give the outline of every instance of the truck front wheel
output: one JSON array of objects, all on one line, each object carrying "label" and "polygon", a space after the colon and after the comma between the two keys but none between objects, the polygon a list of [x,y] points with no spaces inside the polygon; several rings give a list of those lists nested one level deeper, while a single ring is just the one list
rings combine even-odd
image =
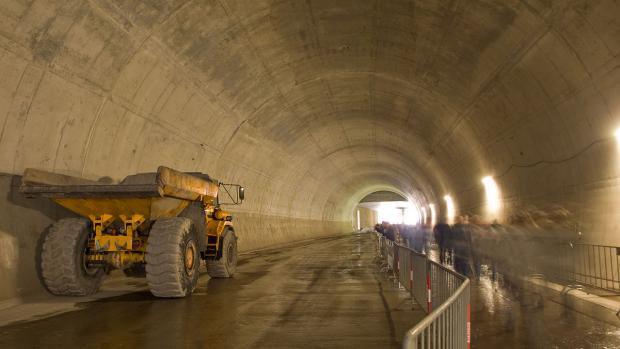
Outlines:
[{"label": "truck front wheel", "polygon": [[105,271],[100,267],[88,267],[87,262],[87,248],[90,229],[90,224],[88,220],[79,218],[68,218],[59,220],[51,226],[48,233],[45,237],[42,245],[41,260],[41,275],[46,289],[54,295],[75,296],[81,296],[93,294],[98,290],[102,282]]},{"label": "truck front wheel", "polygon": [[219,253],[219,259],[213,260],[207,260],[207,273],[213,278],[228,278],[233,276],[236,270],[237,262],[237,237],[232,229],[226,228],[221,237],[221,253]]},{"label": "truck front wheel", "polygon": [[184,297],[191,294],[197,285],[200,261],[199,254],[199,247],[196,230],[190,218],[181,217],[159,219],[153,225],[149,233],[146,255],[146,277],[152,294],[158,297],[164,297],[173,298]]}]

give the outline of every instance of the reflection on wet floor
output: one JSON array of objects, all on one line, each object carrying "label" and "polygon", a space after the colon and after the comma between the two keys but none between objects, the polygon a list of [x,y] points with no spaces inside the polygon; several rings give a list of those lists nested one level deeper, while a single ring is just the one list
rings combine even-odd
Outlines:
[{"label": "reflection on wet floor", "polygon": [[185,299],[156,299],[147,292],[129,294],[86,304],[83,310],[64,314],[46,319],[0,328],[0,348],[180,348],[398,348],[405,331],[423,316],[423,312],[412,304],[410,297],[377,269],[373,240],[367,235],[352,235],[346,237],[316,241],[289,248],[258,252],[241,262],[237,274],[233,279],[215,279],[201,278],[199,287],[193,296]]},{"label": "reflection on wet floor", "polygon": [[[480,265],[480,277],[471,277],[471,298],[472,348],[565,348],[569,349],[580,348],[620,348],[620,328],[575,311],[546,297],[532,288],[517,275],[502,272],[490,263]],[[430,248],[429,258],[438,261],[438,251]]]},{"label": "reflection on wet floor", "polygon": [[618,328],[584,315],[545,298],[542,294],[529,290],[525,284],[513,285],[505,279],[503,275],[498,273],[495,277],[484,265],[479,280],[472,280],[472,316],[472,348],[620,348],[620,338]]},{"label": "reflection on wet floor", "polygon": [[494,274],[488,265],[482,265],[480,277],[472,280],[471,292],[472,348],[616,348],[620,348],[620,330],[616,327],[577,312],[546,298],[543,294],[536,292],[525,283],[516,281],[498,272]]},{"label": "reflection on wet floor", "polygon": [[[412,303],[410,296],[378,270],[373,243],[370,235],[353,235],[347,237],[310,242],[287,248],[254,253],[240,261],[238,276],[232,279],[211,280],[203,277],[194,295],[185,299],[157,299],[145,291],[83,304],[84,309],[44,319],[0,328],[0,348],[115,348],[119,347],[156,348],[192,347],[197,348],[398,348],[405,331],[425,315],[420,308]],[[544,298],[501,272],[494,273],[484,264],[479,279],[472,280],[472,348],[620,348],[620,330]],[[435,258],[436,250],[429,250],[431,258]]]}]

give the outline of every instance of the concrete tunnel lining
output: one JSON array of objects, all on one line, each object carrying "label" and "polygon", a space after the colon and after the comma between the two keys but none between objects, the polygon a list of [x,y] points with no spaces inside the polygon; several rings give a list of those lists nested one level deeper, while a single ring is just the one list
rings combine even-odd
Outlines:
[{"label": "concrete tunnel lining", "polygon": [[[367,193],[378,188],[398,190],[411,199],[443,209],[441,196],[452,192],[460,210],[476,212],[484,201],[479,181],[483,175],[500,173],[512,164],[569,157],[594,140],[613,135],[620,112],[620,25],[613,15],[620,12],[619,3],[609,0],[563,2],[513,1],[424,2],[288,1],[119,1],[115,0],[29,1],[6,0],[0,6],[0,168],[2,179],[1,255],[12,256],[0,266],[7,279],[0,300],[39,288],[32,274],[19,283],[15,264],[22,275],[31,269],[36,237],[48,224],[67,213],[43,202],[26,203],[11,195],[11,178],[29,166],[92,178],[107,176],[118,178],[164,165],[186,171],[203,171],[223,180],[242,183],[248,188],[248,201],[236,211],[241,248],[246,250],[301,239],[350,231],[353,206]],[[511,170],[499,182],[508,205],[560,203],[576,213],[593,241],[617,244],[617,150],[613,144],[605,144],[570,162]]]}]

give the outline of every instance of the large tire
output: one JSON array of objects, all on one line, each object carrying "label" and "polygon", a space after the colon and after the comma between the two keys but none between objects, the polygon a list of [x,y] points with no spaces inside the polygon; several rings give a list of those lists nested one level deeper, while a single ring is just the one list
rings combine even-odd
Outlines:
[{"label": "large tire", "polygon": [[41,275],[46,289],[54,295],[73,296],[81,296],[93,294],[98,290],[102,282],[105,272],[104,268],[87,268],[86,263],[86,252],[90,230],[90,224],[88,220],[79,218],[60,219],[51,226],[43,242],[41,256]]},{"label": "large tire", "polygon": [[226,230],[222,233],[222,237],[220,258],[215,260],[207,260],[207,273],[213,278],[228,278],[233,276],[236,271],[237,263],[237,239],[235,233],[230,229],[226,228]]},{"label": "large tire", "polygon": [[149,234],[146,258],[146,276],[151,292],[154,296],[173,298],[184,297],[191,294],[195,288],[198,280],[200,260],[197,235],[191,219],[180,217],[159,219],[153,224]]}]

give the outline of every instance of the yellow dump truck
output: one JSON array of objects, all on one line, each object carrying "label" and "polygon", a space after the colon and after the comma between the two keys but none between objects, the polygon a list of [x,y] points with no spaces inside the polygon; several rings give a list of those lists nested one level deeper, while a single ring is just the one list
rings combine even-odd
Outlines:
[{"label": "yellow dump truck", "polygon": [[222,184],[203,173],[184,173],[162,166],[154,173],[145,173],[129,176],[117,184],[104,183],[28,168],[23,175],[20,190],[26,197],[47,197],[82,217],[61,219],[52,225],[44,237],[40,257],[42,278],[45,286],[52,294],[80,296],[95,293],[101,285],[104,274],[112,268],[121,269],[127,276],[146,277],[152,294],[159,297],[183,297],[192,293],[198,281],[200,260],[205,260],[208,274],[212,277],[230,277],[235,273],[237,260],[237,239],[232,224],[232,216],[221,208],[222,204],[240,204],[244,198],[244,188],[236,184]]}]

